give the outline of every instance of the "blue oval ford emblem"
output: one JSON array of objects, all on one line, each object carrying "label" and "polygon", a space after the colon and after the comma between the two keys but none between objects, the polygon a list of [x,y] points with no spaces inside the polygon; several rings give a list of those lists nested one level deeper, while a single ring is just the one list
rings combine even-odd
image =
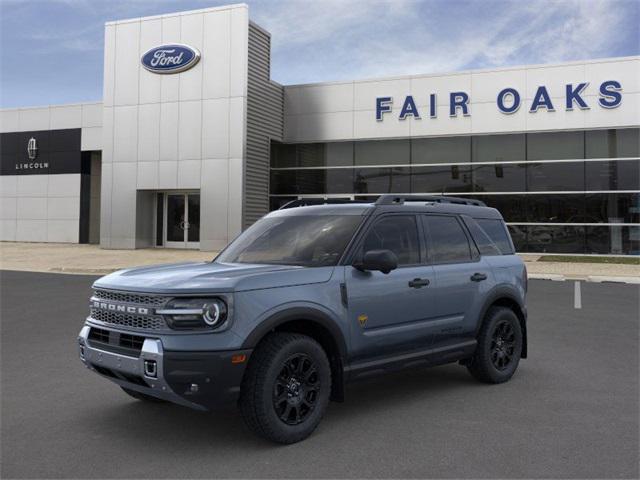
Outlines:
[{"label": "blue oval ford emblem", "polygon": [[184,71],[194,66],[200,60],[200,52],[196,49],[187,45],[177,44],[169,44],[155,47],[147,51],[141,58],[141,62],[145,69],[155,73],[163,74],[176,73]]}]

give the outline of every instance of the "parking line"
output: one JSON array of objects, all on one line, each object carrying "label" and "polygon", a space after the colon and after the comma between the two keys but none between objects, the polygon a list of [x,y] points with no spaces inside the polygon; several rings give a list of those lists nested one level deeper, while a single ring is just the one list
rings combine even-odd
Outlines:
[{"label": "parking line", "polygon": [[579,281],[575,281],[574,286],[574,308],[577,309],[581,309],[582,307],[581,294],[581,282]]}]

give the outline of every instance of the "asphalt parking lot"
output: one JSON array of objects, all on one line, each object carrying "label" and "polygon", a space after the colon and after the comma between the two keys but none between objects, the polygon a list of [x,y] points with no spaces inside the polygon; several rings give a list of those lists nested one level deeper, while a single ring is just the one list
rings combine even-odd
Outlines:
[{"label": "asphalt parking lot", "polygon": [[76,356],[76,336],[86,313],[90,283],[96,277],[1,271],[1,478],[169,478],[226,477],[296,478],[341,477],[364,478],[398,477],[477,478],[638,478],[639,450],[639,285],[582,283],[581,309],[575,309],[574,282],[531,281],[529,296],[529,359],[523,361],[511,382],[493,387],[476,383],[461,366],[454,365],[403,372],[350,385],[344,404],[332,404],[317,432],[305,442],[289,446],[277,446],[253,437],[236,412],[202,413],[167,404],[146,404],[129,398],[114,385],[85,370]]}]

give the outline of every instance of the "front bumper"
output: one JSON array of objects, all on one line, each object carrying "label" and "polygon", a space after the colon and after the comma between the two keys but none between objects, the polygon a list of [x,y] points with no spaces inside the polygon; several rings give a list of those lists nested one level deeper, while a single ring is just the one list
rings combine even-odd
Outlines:
[{"label": "front bumper", "polygon": [[[89,339],[91,326],[85,324],[78,335],[78,348],[80,359],[87,368],[123,387],[198,410],[207,410],[231,403],[237,400],[243,375],[252,350],[198,352],[164,351],[161,338],[145,338],[138,356],[134,353],[128,352],[111,351]],[[237,361],[243,358],[242,362]]]}]

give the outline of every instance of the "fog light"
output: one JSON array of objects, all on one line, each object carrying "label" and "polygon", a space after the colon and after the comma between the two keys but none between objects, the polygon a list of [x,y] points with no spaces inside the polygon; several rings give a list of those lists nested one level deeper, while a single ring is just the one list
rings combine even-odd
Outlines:
[{"label": "fog light", "polygon": [[155,360],[144,360],[144,370],[145,376],[151,377],[152,378],[156,378],[157,376],[157,365]]},{"label": "fog light", "polygon": [[85,353],[84,346],[82,345],[80,345],[79,350],[79,354],[81,359],[84,360],[85,358]]}]

